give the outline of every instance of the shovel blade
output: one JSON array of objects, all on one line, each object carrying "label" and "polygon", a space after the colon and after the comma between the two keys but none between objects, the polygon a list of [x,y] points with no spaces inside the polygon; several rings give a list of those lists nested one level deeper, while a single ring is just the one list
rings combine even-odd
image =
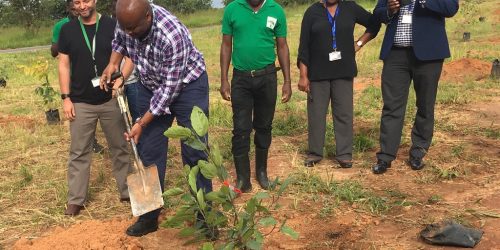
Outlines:
[{"label": "shovel blade", "polygon": [[144,168],[144,173],[142,176],[138,171],[127,176],[127,181],[130,198],[131,207],[133,216],[139,216],[157,209],[162,207],[164,204],[161,188],[159,180],[157,166],[154,165]]}]

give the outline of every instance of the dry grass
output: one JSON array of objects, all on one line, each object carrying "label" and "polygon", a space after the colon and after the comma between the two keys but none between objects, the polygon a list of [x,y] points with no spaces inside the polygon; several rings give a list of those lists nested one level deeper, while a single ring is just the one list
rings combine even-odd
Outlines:
[{"label": "dry grass", "polygon": [[[108,153],[93,156],[91,184],[87,206],[80,217],[70,218],[62,215],[66,199],[66,165],[69,143],[69,135],[67,122],[55,127],[46,125],[40,99],[34,93],[35,81],[20,74],[16,68],[17,64],[27,64],[35,58],[42,57],[49,59],[54,70],[50,76],[53,86],[58,87],[55,75],[56,62],[49,58],[48,51],[43,52],[0,55],[0,65],[6,65],[10,80],[5,88],[0,88],[0,136],[3,142],[0,147],[0,245],[11,243],[22,235],[36,237],[53,225],[69,225],[78,220],[110,218],[115,215],[130,214],[128,204],[120,204],[110,169],[111,164]],[[404,177],[412,183],[445,183],[451,179],[467,180],[471,176],[481,176],[474,183],[488,182],[482,174],[494,174],[494,166],[500,163],[494,149],[500,147],[498,124],[469,123],[457,118],[458,113],[461,117],[473,116],[474,112],[462,112],[464,104],[470,105],[480,103],[498,103],[499,81],[485,80],[473,83],[475,88],[470,88],[465,84],[443,87],[440,95],[450,94],[449,90],[464,94],[467,102],[442,104],[437,106],[435,138],[433,148],[428,158],[430,166],[422,172]],[[380,113],[380,102],[374,104],[372,100],[378,100],[380,93],[377,86],[356,92],[356,104],[355,129],[359,135],[360,144],[363,149],[356,153],[356,174],[351,177],[376,196],[387,196],[383,189],[400,190],[392,187],[393,183],[374,180],[369,171],[376,148],[368,147],[370,140],[378,141],[378,121]],[[221,101],[218,91],[220,74],[218,61],[220,38],[220,26],[213,26],[193,30],[194,41],[206,58],[210,81],[211,115],[211,140],[219,144],[230,168],[231,109],[229,104]],[[305,95],[297,90],[295,84],[298,78],[298,70],[292,66],[292,74],[294,94],[291,104],[277,106],[276,123],[281,124],[280,135],[274,137],[273,148],[285,165],[292,167],[277,174],[304,173],[300,166],[301,156],[306,146],[306,130],[299,124],[282,120],[294,117],[305,124]],[[500,57],[500,44],[491,42],[486,46],[479,46],[496,34],[480,25],[478,40],[473,40],[465,46],[458,35],[460,27],[451,19],[450,42],[456,58],[461,58],[470,51],[475,55],[485,54]],[[383,31],[378,38],[364,48],[358,56],[360,77],[378,78],[382,63],[377,59]],[[297,55],[299,25],[304,7],[287,10],[289,21],[289,41],[292,63]],[[179,185],[180,151],[176,142],[169,152],[168,185]],[[406,120],[401,157],[407,157],[406,152],[409,146],[409,133],[412,123],[411,119]],[[417,224],[437,219],[439,215],[413,216],[401,223]],[[452,205],[445,204],[437,210],[445,217],[458,217],[466,212],[460,209],[458,213],[446,212]],[[423,196],[411,192],[408,196],[411,201],[418,201],[417,207],[422,207],[431,195]],[[301,195],[289,194],[289,198],[296,203],[290,207],[299,209],[304,202]],[[398,175],[406,175],[407,168],[397,165],[392,169]],[[408,119],[413,115],[414,94],[409,101]],[[322,214],[327,215],[336,209],[337,203],[324,210]],[[483,6],[494,6],[495,1],[484,1]],[[99,131],[98,140],[105,144],[103,134]],[[306,196],[315,191],[313,187],[311,191],[301,190]],[[325,197],[318,193],[318,200],[324,201]],[[497,28],[492,22],[483,25]],[[350,206],[343,204],[341,208],[350,210]],[[393,217],[393,221],[402,221],[401,217]],[[459,175],[452,177],[451,171],[456,171]],[[403,158],[396,163],[402,165]],[[493,14],[488,20],[494,20]],[[491,60],[488,55],[484,60]],[[363,31],[358,29],[357,34]]]}]

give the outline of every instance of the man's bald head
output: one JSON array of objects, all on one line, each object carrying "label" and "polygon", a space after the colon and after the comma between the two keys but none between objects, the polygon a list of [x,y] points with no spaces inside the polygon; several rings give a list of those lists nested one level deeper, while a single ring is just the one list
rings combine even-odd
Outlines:
[{"label": "man's bald head", "polygon": [[129,35],[135,38],[142,38],[146,36],[151,26],[152,22],[152,9],[148,0],[118,0],[116,4],[116,17],[121,28]]}]

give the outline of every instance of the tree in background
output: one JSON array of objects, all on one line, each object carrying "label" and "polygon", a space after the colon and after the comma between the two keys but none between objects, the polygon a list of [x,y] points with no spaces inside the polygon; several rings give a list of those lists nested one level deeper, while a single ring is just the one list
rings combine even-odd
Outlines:
[{"label": "tree in background", "polygon": [[47,10],[41,0],[8,0],[5,4],[5,10],[3,14],[4,18],[10,23],[16,23],[16,21],[23,26],[28,34],[36,34],[42,23],[40,21],[46,18]]},{"label": "tree in background", "polygon": [[212,0],[181,0],[183,1],[175,0],[153,0],[154,3],[161,6],[165,7],[168,10],[175,13],[184,13],[182,14],[192,13],[199,10],[203,10],[211,8],[211,4]]}]

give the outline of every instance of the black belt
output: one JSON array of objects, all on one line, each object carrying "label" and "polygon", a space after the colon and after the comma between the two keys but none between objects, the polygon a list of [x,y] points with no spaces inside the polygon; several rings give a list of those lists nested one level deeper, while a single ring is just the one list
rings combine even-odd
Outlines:
[{"label": "black belt", "polygon": [[239,70],[235,68],[233,70],[233,75],[248,77],[257,77],[269,74],[274,73],[280,70],[282,68],[278,67],[277,67],[273,64],[271,64],[264,68],[259,70],[243,71]]}]

